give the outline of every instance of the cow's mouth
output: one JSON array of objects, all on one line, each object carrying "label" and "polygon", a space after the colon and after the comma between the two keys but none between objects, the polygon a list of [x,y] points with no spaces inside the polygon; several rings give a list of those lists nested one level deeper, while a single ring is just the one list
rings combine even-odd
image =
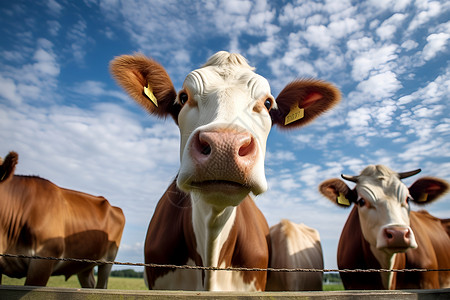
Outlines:
[{"label": "cow's mouth", "polygon": [[244,184],[232,181],[224,180],[204,180],[206,181],[197,182],[193,182],[190,184],[193,188],[194,189],[209,192],[221,192],[228,193],[241,192],[244,190],[251,190],[249,189],[251,188]]}]

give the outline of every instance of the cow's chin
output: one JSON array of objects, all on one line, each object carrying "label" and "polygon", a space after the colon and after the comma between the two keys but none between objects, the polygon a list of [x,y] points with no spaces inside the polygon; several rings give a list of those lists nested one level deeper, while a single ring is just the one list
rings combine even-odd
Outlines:
[{"label": "cow's chin", "polygon": [[412,247],[383,247],[378,249],[392,255],[396,253],[403,253],[410,249],[414,248]]},{"label": "cow's chin", "polygon": [[231,181],[223,180],[208,180],[199,182],[194,181],[181,186],[180,188],[185,191],[193,194],[195,200],[200,200],[217,207],[237,206],[242,202],[244,198],[248,196],[252,190],[252,188],[243,184]]}]

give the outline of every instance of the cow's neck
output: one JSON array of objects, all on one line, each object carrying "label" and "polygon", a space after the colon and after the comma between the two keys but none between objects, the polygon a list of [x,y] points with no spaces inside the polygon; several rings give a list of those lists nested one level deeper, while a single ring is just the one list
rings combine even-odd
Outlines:
[{"label": "cow's neck", "polygon": [[[191,195],[192,207],[192,221],[197,247],[197,251],[201,257],[204,265],[214,267],[224,267],[219,265],[220,254],[223,247],[228,238],[235,221],[236,213],[236,207],[231,206],[227,207],[217,207],[203,201],[197,196],[194,194]],[[211,271],[207,271],[205,278],[205,290],[215,290],[214,286],[220,281],[217,277],[218,272]]]},{"label": "cow's neck", "polygon": [[[380,264],[381,268],[386,269],[392,269],[394,265],[395,259],[396,254],[388,253],[384,251],[380,250],[375,247],[371,245],[370,248],[373,254]],[[391,289],[393,276],[394,272],[381,272],[380,275],[382,279],[383,286],[387,289]]]}]

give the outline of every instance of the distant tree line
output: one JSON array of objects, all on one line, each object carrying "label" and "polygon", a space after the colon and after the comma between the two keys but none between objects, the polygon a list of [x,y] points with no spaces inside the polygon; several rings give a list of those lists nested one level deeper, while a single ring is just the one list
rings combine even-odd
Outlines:
[{"label": "distant tree line", "polygon": [[115,270],[111,271],[110,276],[115,277],[136,278],[143,278],[143,272],[136,272],[135,270],[131,269],[125,269],[123,270]]},{"label": "distant tree line", "polygon": [[339,273],[324,273],[323,277],[323,281],[326,283],[340,283],[342,282],[340,277]]}]

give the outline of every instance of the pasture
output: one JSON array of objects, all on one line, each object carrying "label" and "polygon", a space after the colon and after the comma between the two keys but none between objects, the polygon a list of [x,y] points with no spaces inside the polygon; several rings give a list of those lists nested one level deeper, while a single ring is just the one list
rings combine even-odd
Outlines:
[{"label": "pasture", "polygon": [[[143,278],[136,278],[114,277],[109,277],[108,289],[127,290],[147,290]],[[80,288],[80,285],[76,276],[70,277],[66,282],[64,276],[51,276],[47,286],[50,287],[78,288]],[[21,286],[25,283],[25,278],[18,279],[14,278],[11,278],[7,276],[3,276],[2,285],[16,285]],[[328,284],[323,284],[323,291],[333,291],[344,290],[342,283],[336,282],[331,282]],[[325,279],[327,274],[326,273],[324,277]]]},{"label": "pasture", "polygon": [[[110,277],[108,283],[108,289],[129,290],[147,290],[143,279],[141,278]],[[71,276],[66,282],[64,276],[51,276],[47,285],[47,287],[53,287],[76,288],[80,288],[80,285],[76,276]],[[3,276],[2,285],[17,285],[21,286],[25,283],[25,278],[18,279],[5,276]]]}]

